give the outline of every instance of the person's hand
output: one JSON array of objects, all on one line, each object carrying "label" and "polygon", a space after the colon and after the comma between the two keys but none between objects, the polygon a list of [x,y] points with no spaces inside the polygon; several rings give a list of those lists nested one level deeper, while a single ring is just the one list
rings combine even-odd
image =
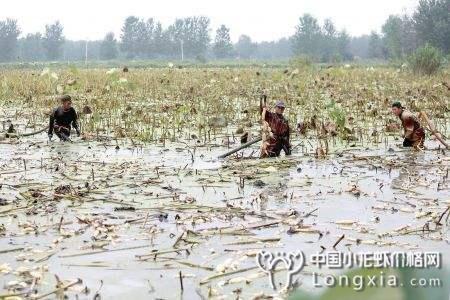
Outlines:
[{"label": "person's hand", "polygon": [[298,133],[303,134],[305,133],[306,129],[304,122],[299,122],[298,121],[297,126],[296,128]]}]

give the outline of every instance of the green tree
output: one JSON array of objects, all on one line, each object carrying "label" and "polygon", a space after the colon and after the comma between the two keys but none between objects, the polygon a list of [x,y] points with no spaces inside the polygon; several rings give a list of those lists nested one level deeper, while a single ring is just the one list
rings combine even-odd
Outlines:
[{"label": "green tree", "polygon": [[143,58],[147,58],[152,56],[153,50],[153,33],[155,25],[153,18],[149,18],[147,21],[141,20],[136,24],[136,53],[139,57]]},{"label": "green tree", "polygon": [[43,39],[42,34],[38,32],[39,33],[29,34],[24,38],[20,40],[21,50],[21,55],[23,60],[28,61],[39,61],[44,59],[45,58],[43,45]]},{"label": "green tree", "polygon": [[133,58],[139,54],[139,23],[141,22],[136,16],[130,16],[125,19],[124,24],[122,28],[121,39],[120,49],[126,54],[127,58]]},{"label": "green tree", "polygon": [[150,18],[145,21],[133,16],[131,16],[126,19],[122,28],[121,40],[122,40],[120,47],[123,52],[125,52],[128,58],[135,58],[133,57],[146,58],[154,57],[159,53],[161,53],[161,43],[163,39],[163,32],[161,24],[152,18]]},{"label": "green tree", "polygon": [[338,44],[337,37],[338,33],[334,24],[331,20],[332,19],[327,19],[324,21],[323,30],[322,40],[321,47],[321,52],[322,52],[321,56],[322,61],[330,61],[334,59],[338,53]]},{"label": "green tree", "polygon": [[209,30],[210,20],[206,17],[187,17],[189,18],[176,19],[174,23],[168,27],[165,33],[165,37],[170,54],[180,57],[181,53],[181,49],[183,49],[184,58],[204,58],[210,42]]},{"label": "green tree", "polygon": [[11,61],[16,57],[16,53],[18,41],[18,37],[20,34],[20,30],[17,23],[17,20],[11,19],[8,18],[6,21],[0,21],[0,61]]},{"label": "green tree", "polygon": [[341,58],[346,61],[351,60],[353,58],[349,48],[350,42],[350,37],[345,30],[344,30],[339,33],[337,37],[337,41],[338,53]]},{"label": "green tree", "polygon": [[251,38],[247,35],[241,35],[238,40],[238,41],[235,45],[235,50],[239,58],[248,59],[252,57],[257,49],[257,44],[252,42]]},{"label": "green tree", "polygon": [[213,49],[214,53],[217,58],[228,58],[232,56],[233,54],[233,46],[231,42],[230,33],[230,29],[225,26],[226,25],[221,25],[217,30],[216,32],[215,41]]},{"label": "green tree", "polygon": [[413,18],[405,14],[401,17],[402,33],[400,38],[403,52],[405,55],[409,55],[417,49],[418,45],[417,33],[414,27],[414,23]]},{"label": "green tree", "polygon": [[318,58],[317,48],[319,50],[321,35],[321,29],[319,25],[317,20],[309,14],[304,14],[299,20],[299,25],[297,25],[295,35],[294,33],[293,40],[294,52],[297,54],[305,54],[314,58]]},{"label": "green tree", "polygon": [[181,57],[182,51],[183,48],[183,55],[186,56],[185,50],[186,48],[185,44],[187,39],[185,31],[184,19],[176,19],[173,24],[169,25],[167,29],[163,31],[163,37],[164,47],[166,51],[166,55],[173,57]]},{"label": "green tree", "polygon": [[184,43],[186,50],[186,55],[192,57],[201,58],[205,56],[208,47],[211,39],[209,35],[209,28],[210,22],[209,18],[205,17],[190,17],[185,19],[185,35],[188,41]]},{"label": "green tree", "polygon": [[375,32],[372,32],[369,38],[369,48],[368,50],[370,59],[371,58],[376,58],[380,59],[385,58],[385,54],[383,42],[379,34]]},{"label": "green tree", "polygon": [[402,19],[398,16],[390,15],[382,27],[382,32],[384,36],[385,43],[388,53],[389,57],[394,59],[398,59],[404,56],[404,50],[402,46],[402,36],[403,32],[402,31],[403,27],[402,23]]},{"label": "green tree", "polygon": [[423,45],[427,43],[435,47],[439,48],[445,53],[449,53],[450,49],[450,0],[420,0],[417,8],[412,17],[415,30],[420,44]]},{"label": "green tree", "polygon": [[156,57],[163,56],[167,54],[168,50],[168,41],[165,34],[162,26],[160,22],[157,22],[154,27],[153,34],[153,43],[152,47],[153,55]]},{"label": "green tree", "polygon": [[43,48],[44,46],[46,56],[48,60],[56,60],[62,57],[62,53],[63,47],[65,40],[63,34],[63,27],[58,20],[53,24],[49,24],[45,26],[45,33],[43,39]]},{"label": "green tree", "polygon": [[100,48],[100,55],[101,59],[108,60],[109,60],[117,58],[118,53],[117,44],[117,40],[116,40],[113,32],[109,32],[105,37],[102,42]]},{"label": "green tree", "polygon": [[153,18],[149,18],[144,24],[143,22],[144,25],[141,31],[142,32],[141,45],[142,50],[141,51],[142,55],[148,58],[152,57],[151,58],[155,57],[156,51],[157,53],[155,46],[155,36],[157,28],[158,25]]}]

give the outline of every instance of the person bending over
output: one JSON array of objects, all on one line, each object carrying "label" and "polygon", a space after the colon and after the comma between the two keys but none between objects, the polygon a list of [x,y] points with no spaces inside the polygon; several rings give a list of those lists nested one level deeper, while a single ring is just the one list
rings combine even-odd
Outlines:
[{"label": "person bending over", "polygon": [[65,141],[69,141],[71,132],[71,126],[75,129],[78,136],[80,136],[80,132],[77,120],[77,114],[75,110],[72,106],[72,101],[70,95],[65,95],[60,98],[61,104],[60,106],[54,109],[50,116],[50,120],[48,132],[48,136],[51,141],[54,132],[58,136],[60,140]]}]

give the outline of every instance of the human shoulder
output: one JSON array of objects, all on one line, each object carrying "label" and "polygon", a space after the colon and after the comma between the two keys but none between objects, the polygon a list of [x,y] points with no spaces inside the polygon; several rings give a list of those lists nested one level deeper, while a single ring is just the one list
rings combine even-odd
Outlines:
[{"label": "human shoulder", "polygon": [[59,111],[60,113],[60,107],[59,106],[54,108],[53,108],[51,112],[51,115],[55,116]]},{"label": "human shoulder", "polygon": [[274,114],[274,113],[266,109],[265,113],[264,114],[266,120],[268,119],[272,119]]},{"label": "human shoulder", "polygon": [[401,116],[401,120],[404,126],[410,127],[414,126],[415,123],[419,121],[418,120],[417,118],[412,112],[408,111],[404,111]]},{"label": "human shoulder", "polygon": [[286,118],[285,115],[281,114],[278,114],[274,113],[275,116],[280,120],[286,123],[288,122],[287,116]]},{"label": "human shoulder", "polygon": [[404,110],[401,115],[401,119],[405,120],[409,119],[414,118],[414,116],[410,111],[406,110]]}]

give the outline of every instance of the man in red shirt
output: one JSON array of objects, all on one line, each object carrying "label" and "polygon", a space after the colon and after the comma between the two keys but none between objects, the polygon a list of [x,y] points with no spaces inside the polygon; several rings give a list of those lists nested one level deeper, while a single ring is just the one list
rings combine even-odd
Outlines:
[{"label": "man in red shirt", "polygon": [[[268,111],[266,107],[262,107],[262,116],[263,122],[267,122],[268,127],[267,130],[268,132],[270,127],[270,132],[263,133],[263,146],[261,152],[261,158],[270,157],[278,157],[283,149],[286,155],[291,155],[290,134],[290,130],[288,121],[283,114],[285,110],[285,105],[283,101],[278,101],[275,106],[275,112]],[[264,129],[264,123],[263,126]]]},{"label": "man in red shirt", "polygon": [[392,104],[392,110],[393,114],[399,117],[402,123],[402,127],[404,128],[404,138],[403,147],[413,147],[417,149],[423,149],[424,146],[425,132],[418,119],[415,115],[408,111],[402,106],[400,102],[397,101]]}]

